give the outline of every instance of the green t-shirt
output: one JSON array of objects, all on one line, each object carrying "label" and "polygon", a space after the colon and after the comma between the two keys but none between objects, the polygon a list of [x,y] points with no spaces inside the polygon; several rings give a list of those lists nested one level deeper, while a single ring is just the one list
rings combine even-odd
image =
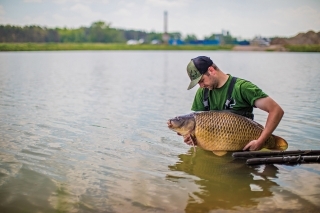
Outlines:
[{"label": "green t-shirt", "polygon": [[[239,111],[239,110],[243,111],[252,112],[253,110],[255,100],[269,96],[262,91],[262,90],[252,83],[243,79],[237,78],[236,82],[234,86],[233,91],[231,96],[233,100],[230,107],[232,110]],[[223,110],[227,97],[227,93],[232,77],[230,74],[227,82],[220,88],[209,90],[209,100],[210,110]],[[203,100],[204,88],[199,88],[196,93],[193,104],[191,110],[196,111],[204,111],[205,109],[203,104]]]}]

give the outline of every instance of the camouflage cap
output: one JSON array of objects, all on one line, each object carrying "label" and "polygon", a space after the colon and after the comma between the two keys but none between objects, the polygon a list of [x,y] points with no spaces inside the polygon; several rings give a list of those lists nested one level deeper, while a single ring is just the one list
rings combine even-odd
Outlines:
[{"label": "camouflage cap", "polygon": [[191,59],[191,60],[187,66],[187,73],[191,81],[187,89],[189,90],[190,89],[194,87],[199,82],[202,77],[203,74],[207,72],[208,68],[213,65],[213,64],[212,60],[208,57],[204,56],[199,56],[193,59]]}]

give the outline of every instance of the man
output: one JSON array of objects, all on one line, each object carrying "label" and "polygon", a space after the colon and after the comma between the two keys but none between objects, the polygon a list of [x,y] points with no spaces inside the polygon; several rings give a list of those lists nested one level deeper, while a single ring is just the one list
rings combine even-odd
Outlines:
[{"label": "man", "polygon": [[[248,81],[241,79],[232,77],[231,75],[223,73],[212,61],[209,57],[203,56],[198,56],[190,61],[187,67],[187,72],[191,81],[189,85],[188,90],[199,84],[200,88],[197,90],[192,107],[192,111],[219,110],[228,109],[233,112],[253,119],[253,107],[266,111],[268,115],[265,127],[259,138],[248,143],[242,150],[260,150],[264,143],[276,128],[283,116],[284,112],[280,106],[271,98],[255,85]],[[184,138],[184,142],[190,145],[197,143],[187,134]],[[229,89],[229,85],[233,85],[233,88]],[[228,92],[232,97],[227,97]],[[205,97],[209,98],[207,101]],[[210,106],[205,106],[207,104]]]}]

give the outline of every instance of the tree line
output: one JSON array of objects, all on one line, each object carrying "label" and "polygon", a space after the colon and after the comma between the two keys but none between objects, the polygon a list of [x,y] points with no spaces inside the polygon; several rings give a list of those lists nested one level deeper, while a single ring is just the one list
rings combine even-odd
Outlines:
[{"label": "tree line", "polygon": [[[124,43],[131,39],[137,40],[142,39],[147,43],[149,43],[153,40],[162,41],[162,33],[153,32],[149,32],[134,30],[128,30],[112,28],[109,24],[102,21],[98,21],[93,23],[92,23],[90,27],[81,27],[76,29],[60,28],[51,28],[36,26],[35,25],[22,27],[18,26],[6,25],[0,25],[0,42],[59,42],[63,43],[72,42],[82,42],[117,43]],[[170,33],[170,37],[181,39],[181,33]]]},{"label": "tree line", "polygon": [[[37,26],[33,25],[24,27],[8,25],[0,25],[0,42],[4,43],[17,42],[42,42],[65,43],[81,43],[85,42],[98,43],[125,43],[129,40],[136,40],[143,39],[144,43],[149,43],[154,40],[162,42],[162,33],[156,32],[148,32],[136,30],[129,30],[113,28],[110,24],[102,21],[93,22],[90,27],[82,27],[74,29],[66,28],[50,28]],[[183,40],[180,32],[172,32],[168,34],[171,39],[182,40],[186,43],[199,40],[194,34],[186,35]],[[224,42],[222,44],[233,44],[237,42],[237,39],[232,37],[229,33],[224,35],[220,34],[219,40]],[[213,40],[217,39],[217,34],[213,34],[204,38],[206,40]]]}]

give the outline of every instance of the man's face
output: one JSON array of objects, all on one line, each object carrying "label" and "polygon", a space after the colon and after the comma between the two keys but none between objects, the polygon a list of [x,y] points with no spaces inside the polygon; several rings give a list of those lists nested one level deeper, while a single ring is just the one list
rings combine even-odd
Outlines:
[{"label": "man's face", "polygon": [[201,88],[208,88],[210,90],[215,89],[213,88],[217,88],[218,84],[218,82],[215,76],[214,75],[215,70],[214,69],[213,67],[209,67],[207,72],[204,74],[203,75],[199,82],[198,83]]}]

